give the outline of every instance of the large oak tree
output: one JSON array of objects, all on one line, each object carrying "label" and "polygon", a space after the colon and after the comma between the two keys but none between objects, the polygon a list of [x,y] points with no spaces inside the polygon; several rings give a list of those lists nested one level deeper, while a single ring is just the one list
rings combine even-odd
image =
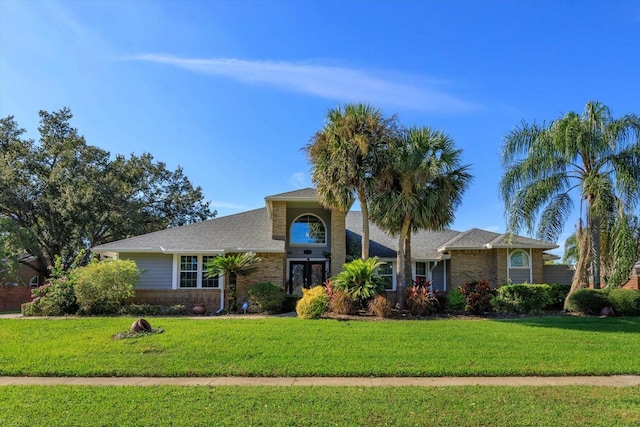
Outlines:
[{"label": "large oak tree", "polygon": [[63,262],[69,265],[81,249],[136,235],[208,219],[216,214],[204,200],[200,186],[195,188],[184,175],[181,168],[171,172],[163,162],[156,162],[150,154],[111,157],[109,152],[86,143],[85,139],[70,124],[72,114],[68,108],[53,112],[40,111],[39,141],[23,138],[24,131],[10,115],[0,120],[0,239],[4,260],[8,264],[27,253],[38,259],[43,275],[48,276],[47,266],[52,265],[56,256],[60,256]]}]

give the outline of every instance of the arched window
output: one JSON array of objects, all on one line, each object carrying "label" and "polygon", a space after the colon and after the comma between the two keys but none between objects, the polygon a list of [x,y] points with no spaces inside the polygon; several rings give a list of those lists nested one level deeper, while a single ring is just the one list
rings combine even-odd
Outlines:
[{"label": "arched window", "polygon": [[326,244],[326,228],[322,220],[316,216],[311,214],[305,214],[300,216],[292,222],[290,233],[290,244],[307,245],[322,245]]},{"label": "arched window", "polygon": [[509,268],[530,268],[530,262],[529,255],[523,250],[515,250],[510,254],[509,259]]}]

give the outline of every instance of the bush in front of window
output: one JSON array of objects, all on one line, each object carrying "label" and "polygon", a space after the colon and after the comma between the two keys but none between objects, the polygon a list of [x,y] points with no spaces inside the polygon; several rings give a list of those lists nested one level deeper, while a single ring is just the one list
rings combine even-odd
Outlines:
[{"label": "bush in front of window", "polygon": [[492,301],[492,305],[495,310],[500,311],[518,313],[540,313],[551,304],[550,286],[545,284],[513,284],[511,285],[504,285],[497,290],[497,294]]},{"label": "bush in front of window", "polygon": [[280,313],[282,310],[285,292],[282,286],[272,282],[264,282],[253,285],[249,288],[247,292],[249,296],[249,303],[250,307],[257,307],[260,312],[273,313]]},{"label": "bush in front of window", "polygon": [[478,281],[469,281],[464,283],[463,285],[459,287],[459,292],[465,297],[465,311],[475,314],[492,311],[491,301],[495,294],[495,291],[487,280],[482,279]]},{"label": "bush in front of window", "polygon": [[73,276],[73,287],[81,314],[113,314],[118,313],[126,299],[134,295],[133,287],[139,281],[140,273],[135,262],[131,260],[110,260],[98,261],[94,260],[89,265],[75,269]]},{"label": "bush in front of window", "polygon": [[303,295],[296,305],[296,312],[298,317],[305,319],[317,319],[321,317],[327,309],[329,301],[329,298],[324,287],[322,286],[316,286],[310,289],[302,289]]},{"label": "bush in front of window", "polygon": [[344,291],[357,303],[366,308],[366,302],[385,290],[380,278],[376,275],[376,271],[381,263],[375,258],[369,258],[366,260],[356,259],[343,265],[343,269],[333,278],[331,282],[335,290],[340,290]]}]

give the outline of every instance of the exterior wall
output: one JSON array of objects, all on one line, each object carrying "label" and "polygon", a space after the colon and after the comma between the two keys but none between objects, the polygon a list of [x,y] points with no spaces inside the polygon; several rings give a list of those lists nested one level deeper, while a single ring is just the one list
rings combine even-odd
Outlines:
[{"label": "exterior wall", "polygon": [[5,311],[19,311],[23,303],[32,301],[31,292],[31,288],[24,286],[0,286],[0,312]]},{"label": "exterior wall", "polygon": [[509,270],[509,277],[510,281],[514,284],[531,283],[530,278],[530,270],[527,268],[513,268]]},{"label": "exterior wall", "polygon": [[140,277],[140,282],[136,285],[136,289],[161,289],[172,290],[173,259],[173,255],[159,254],[125,253],[122,253],[118,255],[120,259],[135,261],[139,269],[143,271]]},{"label": "exterior wall", "polygon": [[[23,286],[28,286],[31,280],[34,276],[38,276],[38,286],[44,285],[44,276],[36,270],[25,264],[21,264],[18,269],[15,276],[10,277],[4,274],[0,274],[0,286],[8,284],[17,284]],[[34,261],[34,265],[36,268],[39,267],[39,263],[36,261]]]},{"label": "exterior wall", "polygon": [[329,276],[336,276],[341,270],[343,265],[346,261],[346,228],[345,223],[346,213],[335,210],[331,212],[331,236],[335,236],[337,237],[331,240],[331,263]]},{"label": "exterior wall", "polygon": [[136,289],[134,297],[128,300],[128,302],[137,303],[157,304],[166,305],[185,304],[189,310],[194,304],[205,304],[208,313],[217,311],[220,307],[220,289],[183,289],[175,290],[153,289]]},{"label": "exterior wall", "polygon": [[543,251],[540,249],[532,249],[532,271],[533,283],[544,283],[544,266]]},{"label": "exterior wall", "polygon": [[285,240],[287,235],[287,216],[286,201],[272,201],[272,239],[279,240]]},{"label": "exterior wall", "polygon": [[496,266],[497,276],[496,278],[498,286],[508,283],[508,250],[503,248],[501,249],[496,249]]},{"label": "exterior wall", "polygon": [[[443,261],[439,261],[435,268],[431,271],[432,277],[432,288],[441,291],[445,290],[445,285],[444,281],[445,277],[444,263]],[[447,285],[446,289],[448,289]]]},{"label": "exterior wall", "polygon": [[449,261],[451,265],[451,286],[448,290],[456,288],[468,281],[484,279],[490,282],[494,287],[498,285],[497,270],[497,249],[491,249],[489,250],[462,250],[450,251],[452,257]]},{"label": "exterior wall", "polygon": [[543,279],[541,283],[550,283],[571,284],[575,271],[574,267],[567,265],[543,265]]}]

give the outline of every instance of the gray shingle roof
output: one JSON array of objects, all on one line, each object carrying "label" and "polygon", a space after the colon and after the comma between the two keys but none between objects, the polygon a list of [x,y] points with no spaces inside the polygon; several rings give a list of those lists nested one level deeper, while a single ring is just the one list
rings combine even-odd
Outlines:
[{"label": "gray shingle roof", "polygon": [[187,253],[208,252],[215,253],[225,251],[229,252],[238,251],[284,252],[284,241],[271,239],[271,223],[267,215],[266,207],[242,213],[216,218],[185,226],[172,228],[97,246],[92,251],[99,252],[118,252]]},{"label": "gray shingle roof", "polygon": [[539,240],[516,235],[502,234],[476,228],[472,228],[454,237],[437,248],[440,251],[452,250],[475,249],[504,248],[530,248],[553,249],[558,247],[556,244]]},{"label": "gray shingle roof", "polygon": [[265,200],[284,200],[291,201],[299,199],[303,200],[307,200],[311,199],[316,200],[317,196],[316,189],[312,188],[303,188],[305,189],[296,190],[288,192],[278,194],[265,197]]}]

